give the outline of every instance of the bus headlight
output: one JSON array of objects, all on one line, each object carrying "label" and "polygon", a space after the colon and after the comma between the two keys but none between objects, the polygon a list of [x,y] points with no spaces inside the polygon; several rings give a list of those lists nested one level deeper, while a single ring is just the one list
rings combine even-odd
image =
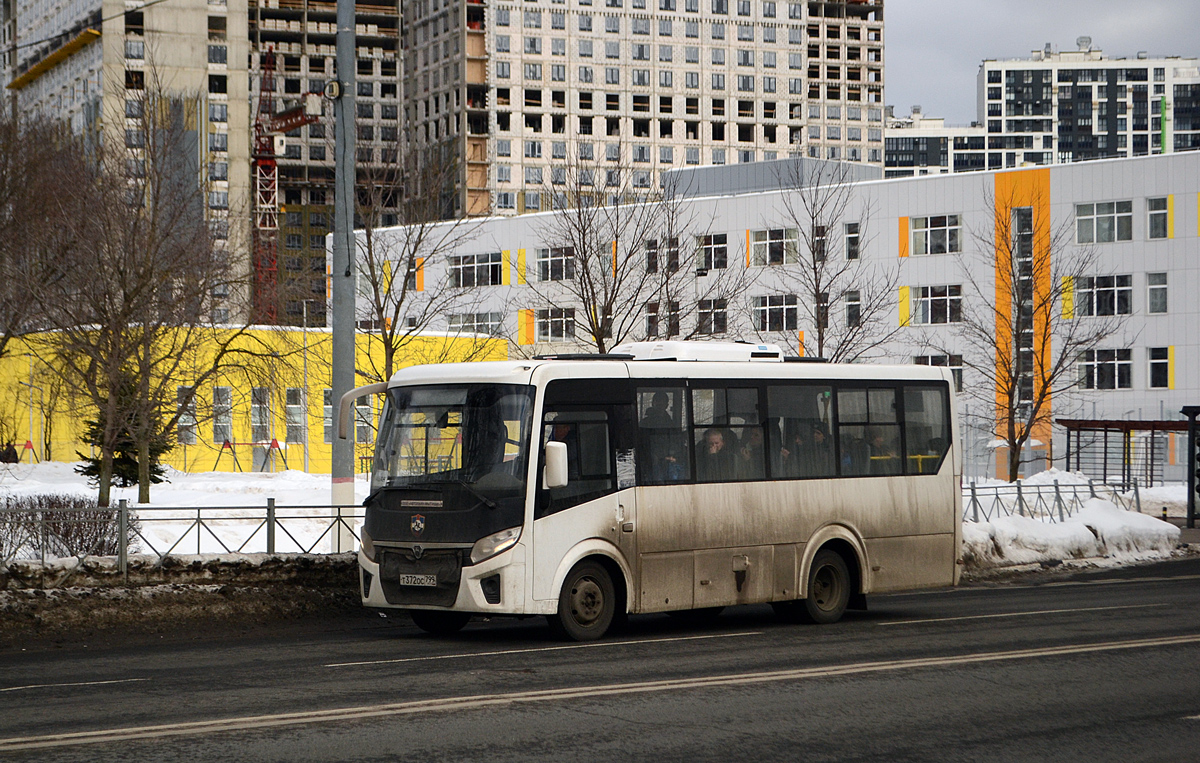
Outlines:
[{"label": "bus headlight", "polygon": [[375,562],[375,548],[373,540],[369,535],[364,528],[360,533],[360,544],[363,555],[370,561]]},{"label": "bus headlight", "polygon": [[521,532],[521,527],[519,526],[498,532],[477,541],[471,550],[470,559],[473,564],[478,563],[494,556],[514,546],[519,539]]}]

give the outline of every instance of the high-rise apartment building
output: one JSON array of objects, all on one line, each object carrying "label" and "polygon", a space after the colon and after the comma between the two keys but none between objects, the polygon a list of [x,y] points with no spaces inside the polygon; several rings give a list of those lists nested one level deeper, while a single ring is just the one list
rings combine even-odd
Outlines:
[{"label": "high-rise apartment building", "polygon": [[[131,9],[116,0],[16,0],[17,61],[7,85],[20,114],[64,120],[79,134],[115,150],[129,151],[131,161],[144,149],[141,144],[147,91],[181,102],[190,139],[176,149],[195,154],[170,158],[198,170],[197,182],[203,186],[207,217],[221,247],[234,248],[249,240],[247,209],[250,197],[250,139],[244,126],[250,123],[247,78],[248,43],[245,0],[180,0]],[[221,294],[214,296],[214,314],[219,320],[227,315]]]},{"label": "high-rise apartment building", "polygon": [[[12,80],[17,60],[16,25],[16,0],[0,0],[0,84],[6,85]],[[14,104],[11,91],[6,88],[0,88],[0,108],[11,109]]]},{"label": "high-rise apartment building", "polygon": [[1043,51],[1034,51],[1029,59],[983,61],[978,72],[978,122],[986,127],[988,138],[987,167],[992,169],[1030,164],[1048,164],[1102,158],[1139,156],[1200,148],[1200,63],[1194,58],[1169,57],[1151,58],[1140,52],[1135,59],[1109,58],[1091,44],[1090,38],[1080,37],[1077,50],[1057,52],[1048,44]]},{"label": "high-rise apartment building", "polygon": [[591,188],[598,199],[615,189],[651,192],[661,172],[674,167],[745,162],[799,155],[883,164],[883,0],[804,2],[781,0],[484,0],[414,0],[403,5],[403,109],[410,140],[417,146],[452,145],[463,168],[459,214],[511,214],[548,209],[565,204],[568,182]]},{"label": "high-rise apartment building", "polygon": [[885,177],[905,177],[986,169],[986,129],[979,125],[961,126],[946,125],[944,118],[924,116],[920,106],[914,106],[908,117],[894,117],[890,106],[886,108],[885,149]]}]

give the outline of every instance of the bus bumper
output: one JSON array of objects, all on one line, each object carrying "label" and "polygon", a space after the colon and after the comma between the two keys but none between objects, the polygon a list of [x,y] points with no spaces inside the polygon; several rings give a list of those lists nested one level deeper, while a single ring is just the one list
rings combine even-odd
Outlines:
[{"label": "bus bumper", "polygon": [[361,601],[365,607],[384,609],[421,609],[462,611],[483,614],[525,614],[526,550],[524,544],[519,543],[507,551],[477,564],[462,567],[455,604],[448,607],[389,602],[380,580],[381,564],[365,557],[361,549],[358,554]]}]

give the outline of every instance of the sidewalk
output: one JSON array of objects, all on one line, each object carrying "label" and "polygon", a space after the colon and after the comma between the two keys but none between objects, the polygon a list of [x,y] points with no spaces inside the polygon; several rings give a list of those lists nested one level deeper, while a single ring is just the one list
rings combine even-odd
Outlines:
[{"label": "sidewalk", "polygon": [[1186,519],[1182,517],[1171,517],[1166,520],[1181,528],[1181,533],[1180,542],[1189,545],[1195,544],[1200,546],[1200,526],[1193,528],[1189,528],[1185,527]]}]

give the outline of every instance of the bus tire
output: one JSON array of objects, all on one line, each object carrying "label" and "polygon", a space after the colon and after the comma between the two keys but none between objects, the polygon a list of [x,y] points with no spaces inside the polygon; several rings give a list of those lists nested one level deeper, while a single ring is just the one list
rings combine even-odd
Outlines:
[{"label": "bus tire", "polygon": [[433,635],[442,636],[447,636],[455,634],[467,624],[471,617],[471,613],[459,612],[423,610],[410,610],[410,615],[415,625],[422,630]]},{"label": "bus tire", "polygon": [[549,622],[553,635],[560,640],[583,641],[595,640],[603,637],[613,623],[616,606],[615,588],[610,575],[603,565],[595,561],[585,560],[576,565],[567,576],[560,592],[557,615],[550,617]]},{"label": "bus tire", "polygon": [[796,613],[802,621],[811,623],[824,624],[834,623],[842,617],[848,605],[851,594],[851,577],[844,558],[833,549],[823,548],[817,552],[811,563],[808,577],[807,598],[797,603]]}]

